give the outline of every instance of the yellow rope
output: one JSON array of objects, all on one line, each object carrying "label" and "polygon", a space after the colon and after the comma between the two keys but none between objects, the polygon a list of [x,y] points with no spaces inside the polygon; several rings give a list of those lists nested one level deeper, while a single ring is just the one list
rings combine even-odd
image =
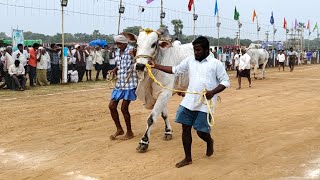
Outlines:
[{"label": "yellow rope", "polygon": [[[212,110],[214,106],[213,100],[208,100],[206,97],[207,90],[205,89],[201,92],[191,92],[182,90],[178,90],[164,86],[163,84],[156,79],[152,72],[152,68],[151,65],[147,64],[146,65],[147,71],[149,76],[156,84],[165,89],[170,90],[174,92],[178,92],[192,94],[196,94],[200,95],[199,102],[199,104],[205,102],[204,104],[207,106],[208,110],[207,117],[207,121],[210,127],[212,127],[214,124],[214,119]],[[210,115],[212,119],[210,123]]]}]

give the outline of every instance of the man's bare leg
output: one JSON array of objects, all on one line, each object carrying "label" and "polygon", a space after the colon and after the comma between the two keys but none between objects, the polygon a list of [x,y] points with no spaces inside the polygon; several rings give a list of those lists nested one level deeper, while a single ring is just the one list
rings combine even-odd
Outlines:
[{"label": "man's bare leg", "polygon": [[120,123],[119,116],[117,109],[117,108],[119,101],[117,101],[111,100],[109,104],[109,108],[111,113],[112,118],[115,124],[117,129],[116,133],[110,136],[111,141],[112,140],[115,140],[117,136],[125,134],[124,133],[124,132]]},{"label": "man's bare leg", "polygon": [[125,121],[127,129],[127,132],[125,136],[120,138],[122,140],[128,140],[133,138],[134,136],[131,126],[131,116],[129,112],[129,105],[131,101],[125,100],[124,99],[121,106],[121,110],[123,114]]},{"label": "man's bare leg", "polygon": [[182,128],[182,138],[185,155],[185,158],[181,161],[176,164],[176,167],[179,168],[180,168],[187,165],[192,164],[191,149],[192,141],[192,137],[191,130],[192,126],[184,125],[183,123]]}]

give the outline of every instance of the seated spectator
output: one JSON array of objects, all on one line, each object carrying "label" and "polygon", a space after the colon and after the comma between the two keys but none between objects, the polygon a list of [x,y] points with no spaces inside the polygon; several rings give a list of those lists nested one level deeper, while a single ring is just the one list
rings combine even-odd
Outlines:
[{"label": "seated spectator", "polygon": [[14,89],[24,91],[25,89],[26,80],[25,75],[25,70],[23,65],[22,64],[21,65],[19,60],[15,60],[14,64],[10,66],[8,72],[13,81],[14,85],[19,88]]},{"label": "seated spectator", "polygon": [[72,69],[73,70],[69,70],[68,73],[68,82],[75,83],[77,83],[79,79],[78,72],[73,64]]}]

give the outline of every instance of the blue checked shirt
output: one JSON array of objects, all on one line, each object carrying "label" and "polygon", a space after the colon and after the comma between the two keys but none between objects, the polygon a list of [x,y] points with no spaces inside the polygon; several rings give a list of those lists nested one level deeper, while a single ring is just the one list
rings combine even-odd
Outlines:
[{"label": "blue checked shirt", "polygon": [[[136,88],[138,84],[138,80],[136,72],[133,69],[133,57],[131,57],[129,53],[132,48],[133,47],[127,46],[122,55],[120,55],[120,49],[118,48],[115,52],[115,59],[118,70],[117,72],[117,76],[118,80],[116,84],[116,89],[127,90],[135,89]],[[127,78],[130,74],[130,77],[127,81]]]}]

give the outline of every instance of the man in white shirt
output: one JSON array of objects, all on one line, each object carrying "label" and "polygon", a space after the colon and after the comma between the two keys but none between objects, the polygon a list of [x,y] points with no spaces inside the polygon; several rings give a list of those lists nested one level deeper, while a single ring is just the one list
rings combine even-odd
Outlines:
[{"label": "man in white shirt", "polygon": [[279,63],[278,65],[279,71],[280,73],[281,66],[283,68],[283,72],[285,67],[284,64],[286,58],[284,52],[283,54],[283,50],[281,51],[280,52],[277,56],[277,59]]},{"label": "man in white shirt", "polygon": [[240,54],[240,50],[238,49],[237,48],[236,53],[234,57],[234,66],[237,72],[236,74],[236,78],[238,78],[239,74],[239,68]]},{"label": "man in white shirt", "polygon": [[12,85],[12,79],[11,79],[9,74],[8,73],[9,67],[14,64],[15,61],[12,55],[12,46],[7,46],[5,51],[4,51],[2,55],[1,60],[4,66],[3,67],[5,80],[7,88],[7,89],[11,89]]},{"label": "man in white shirt", "polygon": [[47,79],[47,76],[48,62],[50,62],[50,57],[49,55],[43,47],[39,47],[39,53],[37,55],[37,63],[36,72],[37,76],[36,77],[36,81],[37,85],[41,86],[45,86],[50,84],[49,83]]},{"label": "man in white shirt", "polygon": [[291,47],[290,50],[287,55],[289,60],[290,73],[291,72],[293,72],[295,63],[296,63],[297,58],[298,60],[297,52],[292,50],[294,49]]},{"label": "man in white shirt", "polygon": [[16,87],[17,85],[18,89],[19,90],[24,91],[25,89],[26,78],[25,77],[25,71],[24,67],[20,62],[19,60],[15,60],[14,64],[12,64],[9,68],[8,72],[13,81],[14,81]]},{"label": "man in white shirt", "polygon": [[176,39],[175,37],[175,41],[171,44],[174,46],[180,46],[182,44],[177,37]]},{"label": "man in white shirt", "polygon": [[[226,88],[230,86],[229,78],[223,65],[219,60],[215,59],[213,55],[209,51],[209,42],[207,38],[201,36],[192,42],[195,56],[189,57],[184,60],[178,65],[173,67],[150,63],[154,68],[164,72],[177,75],[185,73],[188,73],[189,81],[188,91],[195,92],[200,92],[207,88],[206,99],[216,101],[218,93],[222,92]],[[176,118],[176,122],[181,123],[183,131],[182,134],[182,138],[185,154],[185,158],[180,162],[176,164],[177,168],[192,164],[191,150],[192,138],[191,132],[192,126],[196,129],[199,137],[207,143],[207,150],[206,154],[208,157],[212,155],[214,151],[213,146],[214,142],[210,134],[211,128],[207,121],[207,113],[209,113],[207,107],[204,103],[198,103],[200,95],[194,94],[186,94],[177,111]]]},{"label": "man in white shirt", "polygon": [[68,82],[75,83],[77,83],[79,79],[78,72],[75,67],[75,65],[72,65],[72,70],[69,70],[68,73]]},{"label": "man in white shirt", "polygon": [[12,55],[14,59],[15,57],[15,60],[19,60],[22,65],[24,66],[26,72],[27,68],[27,64],[29,57],[29,53],[25,50],[24,49],[22,44],[18,44],[17,47],[18,47],[18,51],[17,49]]},{"label": "man in white shirt", "polygon": [[103,56],[103,52],[100,46],[98,46],[97,45],[96,50],[93,60],[93,63],[97,72],[96,73],[96,81],[100,80],[99,79],[99,76],[102,69],[104,60]]},{"label": "man in white shirt", "polygon": [[243,77],[247,77],[247,78],[249,82],[249,87],[251,87],[251,83],[250,70],[250,63],[251,57],[247,54],[245,49],[243,49],[241,50],[242,56],[240,57],[239,64],[239,71],[238,82],[238,86],[237,90],[240,90],[241,88],[241,78]]}]

